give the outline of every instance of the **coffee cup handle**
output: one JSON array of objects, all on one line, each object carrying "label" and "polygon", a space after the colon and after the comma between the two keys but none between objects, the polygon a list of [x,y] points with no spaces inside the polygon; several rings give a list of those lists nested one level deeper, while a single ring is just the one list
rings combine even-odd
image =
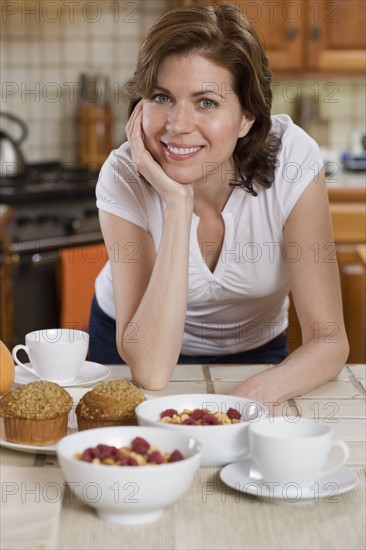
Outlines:
[{"label": "coffee cup handle", "polygon": [[38,377],[39,377],[34,368],[31,368],[25,365],[19,360],[17,356],[17,352],[21,349],[25,351],[29,358],[29,349],[26,345],[19,344],[14,347],[12,351],[12,356],[17,365],[23,369]]},{"label": "coffee cup handle", "polygon": [[343,458],[330,468],[326,470],[322,471],[322,475],[326,475],[333,472],[346,463],[350,455],[350,452],[349,447],[345,442],[340,440],[332,443],[331,449],[337,447],[339,447],[343,452]]}]

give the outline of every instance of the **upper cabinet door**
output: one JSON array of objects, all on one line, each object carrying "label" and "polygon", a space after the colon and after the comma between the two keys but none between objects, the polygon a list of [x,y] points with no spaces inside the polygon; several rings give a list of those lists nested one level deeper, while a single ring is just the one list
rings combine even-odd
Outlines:
[{"label": "upper cabinet door", "polygon": [[[300,70],[305,64],[305,55],[303,45],[306,19],[305,10],[305,0],[224,0],[225,2],[233,4],[251,21],[262,41],[268,55],[271,69],[286,70]],[[221,4],[223,0],[182,0],[182,4],[199,3],[206,2],[212,4]]]},{"label": "upper cabinet door", "polygon": [[357,71],[364,71],[366,58],[365,46],[366,26],[366,0],[342,0],[322,1],[308,1],[308,36],[307,67],[311,69]]},{"label": "upper cabinet door", "polygon": [[285,0],[277,0],[273,2],[263,0],[255,2],[247,0],[230,2],[237,7],[251,20],[263,42],[269,58],[271,68],[278,70],[297,70],[303,67],[305,60],[304,50],[302,46],[305,34],[305,25],[306,19],[304,1],[302,0],[291,1]]},{"label": "upper cabinet door", "polygon": [[[225,0],[236,6],[251,20],[263,41],[269,58],[271,69],[280,73],[316,71],[335,71],[339,73],[363,73],[365,69],[366,54],[365,25],[366,0]],[[195,1],[201,2],[205,0],[182,0],[186,5]],[[210,3],[220,3],[221,0],[206,0]]]}]

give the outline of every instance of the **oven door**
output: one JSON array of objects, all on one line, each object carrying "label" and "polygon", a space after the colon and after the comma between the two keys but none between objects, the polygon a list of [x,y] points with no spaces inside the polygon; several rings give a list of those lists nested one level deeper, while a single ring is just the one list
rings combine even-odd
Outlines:
[{"label": "oven door", "polygon": [[5,297],[7,304],[6,310],[9,314],[3,322],[3,337],[6,343],[11,346],[20,343],[24,343],[26,334],[31,331],[46,328],[58,327],[59,320],[60,304],[56,276],[58,261],[58,251],[51,252],[44,252],[13,254],[6,257],[7,264],[11,266],[7,271],[8,279],[5,283],[8,291]]},{"label": "oven door", "polygon": [[18,245],[7,246],[7,253],[1,256],[2,290],[2,304],[1,339],[10,347],[25,341],[25,335],[31,331],[49,328],[66,327],[87,330],[91,303],[94,291],[95,279],[107,260],[106,246],[101,242],[101,234],[92,234],[87,244],[78,243],[77,246],[64,246],[42,247],[30,250]]}]

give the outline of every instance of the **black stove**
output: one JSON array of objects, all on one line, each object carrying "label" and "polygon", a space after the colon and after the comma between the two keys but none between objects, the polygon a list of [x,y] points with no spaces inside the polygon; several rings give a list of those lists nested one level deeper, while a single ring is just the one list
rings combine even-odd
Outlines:
[{"label": "black stove", "polygon": [[0,177],[0,202],[10,205],[16,205],[24,201],[55,200],[61,198],[71,198],[90,197],[94,195],[95,187],[98,177],[98,171],[92,169],[88,167],[83,167],[73,164],[64,164],[57,162],[47,162],[43,163],[36,163],[28,165],[24,174],[19,176]]},{"label": "black stove", "polygon": [[62,164],[58,162],[29,164],[24,175],[15,177],[0,177],[0,203],[10,205],[15,211],[15,218],[8,228],[10,239],[8,246],[8,252],[32,252],[42,248],[60,248],[88,244],[102,241],[95,198],[95,188],[98,177],[98,171],[73,165]]},{"label": "black stove", "polygon": [[62,164],[58,162],[48,162],[28,165],[24,176],[0,178],[0,203],[10,207],[6,228],[2,227],[0,247],[0,268],[2,277],[5,318],[2,322],[3,339],[13,345],[24,341],[25,334],[31,330],[60,326],[61,320],[60,267],[66,256],[73,259],[72,251],[75,247],[81,250],[97,250],[103,246],[102,234],[100,229],[95,194],[95,188],[99,172],[73,165]]}]

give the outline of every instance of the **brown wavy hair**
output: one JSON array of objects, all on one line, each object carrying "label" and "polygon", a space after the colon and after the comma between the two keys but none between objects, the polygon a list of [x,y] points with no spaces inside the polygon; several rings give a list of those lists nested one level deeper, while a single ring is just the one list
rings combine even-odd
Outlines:
[{"label": "brown wavy hair", "polygon": [[277,136],[271,133],[272,77],[267,58],[260,40],[248,19],[240,10],[230,3],[212,4],[194,4],[175,9],[162,16],[150,29],[141,46],[134,78],[129,87],[130,102],[129,115],[140,99],[151,97],[155,88],[159,65],[164,58],[171,55],[182,55],[196,51],[206,58],[230,71],[233,77],[233,86],[244,113],[255,116],[255,122],[246,136],[238,139],[233,155],[235,166],[235,177],[231,185],[241,187],[253,195],[258,195],[253,186],[255,184],[269,188],[272,184],[281,142]]}]

